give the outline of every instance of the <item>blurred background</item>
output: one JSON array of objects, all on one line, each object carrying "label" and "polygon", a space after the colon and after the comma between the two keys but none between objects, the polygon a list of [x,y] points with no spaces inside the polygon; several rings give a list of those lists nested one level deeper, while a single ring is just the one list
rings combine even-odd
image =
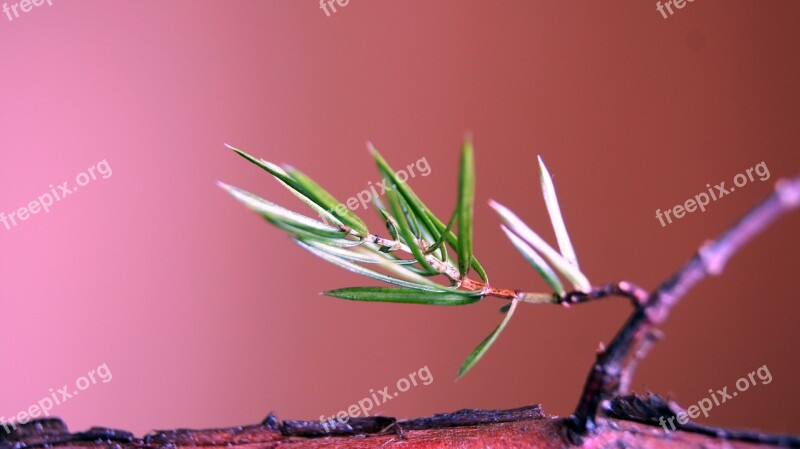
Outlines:
[{"label": "blurred background", "polygon": [[[775,180],[800,172],[798,1],[694,1],[665,19],[653,2],[427,1],[380,2],[353,0],[328,17],[316,1],[223,1],[117,2],[57,0],[0,15],[0,210],[7,215],[104,160],[114,175],[96,180],[15,227],[0,226],[0,340],[5,348],[0,366],[0,415],[7,419],[105,363],[112,375],[51,410],[75,431],[99,424],[143,433],[156,428],[226,426],[260,422],[270,411],[285,419],[315,419],[333,414],[427,365],[435,381],[413,388],[375,410],[388,416],[413,417],[465,408],[510,408],[540,402],[548,414],[568,415],[575,405],[599,343],[609,341],[631,310],[623,299],[575,307],[523,306],[486,357],[463,380],[453,382],[460,363],[501,320],[497,298],[460,308],[358,303],[319,296],[326,289],[372,283],[308,255],[216,186],[219,179],[299,210],[305,207],[266,174],[223,147],[226,142],[271,161],[292,163],[344,201],[380,179],[363,143],[370,139],[397,168],[426,157],[432,172],[408,181],[435,212],[447,216],[455,204],[459,147],[465,131],[474,134],[477,168],[475,251],[496,286],[536,290],[548,288],[502,235],[497,215],[485,204],[491,197],[507,205],[555,244],[538,184],[536,154],[548,163],[582,267],[596,285],[624,278],[651,290],[685,262],[703,241],[716,236],[773,189]],[[797,284],[800,213],[781,220],[734,257],[722,276],[705,281],[680,303],[663,329],[666,336],[641,366],[633,383],[638,392],[652,390],[688,406],[766,364],[774,379],[716,407],[697,423],[800,433]],[[771,174],[663,227],[654,214],[681,203],[763,161]],[[381,225],[372,211],[362,212],[372,226]]]}]

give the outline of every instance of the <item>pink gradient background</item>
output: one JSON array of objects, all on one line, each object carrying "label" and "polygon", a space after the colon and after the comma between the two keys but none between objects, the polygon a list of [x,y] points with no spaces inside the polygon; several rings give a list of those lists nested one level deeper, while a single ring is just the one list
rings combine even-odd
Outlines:
[{"label": "pink gradient background", "polygon": [[[378,409],[386,415],[408,417],[469,407],[498,408],[541,402],[549,414],[569,414],[575,403],[599,342],[608,341],[630,310],[622,300],[573,308],[523,307],[485,359],[463,381],[452,382],[463,357],[500,321],[499,299],[460,309],[355,303],[318,296],[324,289],[369,283],[313,258],[216,187],[220,179],[288,205],[302,206],[265,174],[223,148],[225,141],[265,158],[298,166],[343,200],[378,178],[363,142],[371,139],[396,166],[427,157],[433,173],[411,184],[438,214],[447,215],[454,204],[459,143],[465,130],[474,133],[478,171],[475,250],[497,286],[543,290],[546,286],[503,237],[486,202],[491,197],[507,204],[553,241],[536,177],[535,156],[542,153],[555,178],[565,216],[584,269],[596,284],[624,277],[652,289],[690,256],[703,240],[713,237],[769,192],[776,179],[798,173],[799,38],[797,1],[697,1],[664,21],[651,1],[553,2],[422,1],[382,2],[355,0],[328,19],[314,1],[222,1],[116,2],[55,0],[11,22],[0,16],[0,211],[8,213],[105,158],[114,172],[109,179],[97,181],[10,231],[0,227],[0,340],[5,348],[0,369],[0,415],[8,417],[105,362],[114,380],[92,387],[52,411],[76,430],[99,424],[143,433],[155,428],[225,426],[258,422],[273,410],[280,418],[311,419],[332,414],[427,364],[434,376],[433,385],[414,388]],[[687,406],[766,363],[775,379],[715,409],[699,423],[800,433],[796,402],[800,401],[796,285],[799,213],[778,223],[733,260],[722,277],[706,281],[679,305],[664,329],[667,337],[640,368],[634,386],[670,395]],[[662,229],[654,215],[762,161],[772,175]]]}]

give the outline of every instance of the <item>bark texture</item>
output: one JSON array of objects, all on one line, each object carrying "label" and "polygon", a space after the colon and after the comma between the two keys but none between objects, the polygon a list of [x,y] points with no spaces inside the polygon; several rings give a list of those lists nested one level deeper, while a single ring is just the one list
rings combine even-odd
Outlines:
[{"label": "bark texture", "polygon": [[317,421],[281,421],[271,414],[260,424],[228,428],[196,430],[182,429],[158,431],[139,438],[129,432],[97,427],[84,432],[71,433],[59,418],[39,419],[0,433],[0,449],[43,448],[84,448],[107,447],[118,449],[183,449],[216,446],[234,447],[238,449],[299,448],[529,448],[703,448],[800,447],[800,438],[716,429],[689,424],[680,430],[666,432],[657,423],[658,417],[671,411],[663,400],[654,396],[631,396],[613,400],[607,409],[607,416],[598,420],[596,431],[579,437],[570,430],[570,420],[544,414],[538,405],[509,410],[466,410],[424,418],[405,420],[383,417],[354,419],[348,424],[329,433],[322,430]]}]

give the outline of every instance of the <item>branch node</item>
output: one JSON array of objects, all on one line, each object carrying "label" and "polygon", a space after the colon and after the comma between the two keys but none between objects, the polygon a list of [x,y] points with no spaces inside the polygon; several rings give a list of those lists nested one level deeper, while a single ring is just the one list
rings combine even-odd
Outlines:
[{"label": "branch node", "polygon": [[711,241],[707,241],[698,249],[698,256],[700,259],[706,272],[711,275],[716,276],[722,273],[726,262],[726,258],[721,256],[715,248],[715,242]]},{"label": "branch node", "polygon": [[782,179],[776,183],[775,188],[776,193],[779,200],[785,207],[790,208],[800,206],[800,182],[796,179],[792,180]]}]

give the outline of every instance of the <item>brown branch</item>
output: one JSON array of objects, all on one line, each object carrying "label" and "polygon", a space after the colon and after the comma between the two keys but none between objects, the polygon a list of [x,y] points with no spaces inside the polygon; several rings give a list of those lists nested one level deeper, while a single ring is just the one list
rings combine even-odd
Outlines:
[{"label": "brown branch", "polygon": [[556,303],[568,306],[613,296],[618,296],[627,298],[631,300],[633,306],[637,309],[642,307],[648,296],[647,291],[627,281],[621,281],[610,283],[603,287],[595,289],[588,293],[580,292],[571,292],[567,294],[562,298],[556,298]]},{"label": "brown branch", "polygon": [[[433,254],[429,253],[425,255],[425,260],[442,275],[448,278],[450,283],[466,290],[476,292],[481,292],[481,296],[486,297],[490,296],[505,299],[521,299],[522,296],[527,294],[518,290],[500,288],[496,288],[482,281],[471,278],[467,276],[461,277],[458,268],[451,264],[436,258]],[[374,234],[369,234],[364,238],[354,230],[344,225],[339,225],[342,230],[360,239],[363,238],[367,241],[391,251],[403,251],[407,253],[411,253],[410,249],[407,245],[400,241],[387,239]],[[555,302],[555,298],[548,295],[535,294],[539,297],[546,296],[550,302]],[[424,246],[422,241],[419,246]]]},{"label": "brown branch", "polygon": [[[572,291],[562,297],[555,294],[535,293],[524,292],[520,290],[494,287],[487,283],[467,276],[461,277],[457,268],[451,264],[443,261],[428,253],[425,257],[426,261],[442,275],[448,278],[451,283],[469,291],[481,291],[483,297],[494,297],[511,300],[518,299],[523,302],[539,304],[543,303],[558,304],[569,306],[607,297],[614,296],[626,297],[632,300],[634,306],[639,307],[647,297],[647,292],[629,282],[623,281],[608,284],[601,288],[595,289],[589,292]],[[344,225],[340,225],[341,229],[360,239],[362,238],[387,250],[411,252],[407,245],[397,240],[386,239],[375,234],[369,234],[365,237],[360,236],[356,231]],[[419,242],[421,246],[423,242]]]},{"label": "brown branch", "polygon": [[[606,349],[598,353],[596,360],[589,374],[573,418],[574,429],[581,435],[594,428],[598,408],[604,401],[619,395],[632,376],[637,360],[643,356],[657,337],[655,327],[666,320],[671,310],[690,289],[709,274],[716,275],[720,274],[728,260],[743,246],[785,213],[800,206],[800,176],[789,180],[778,181],[774,192],[754,208],[715,241],[708,242],[678,271],[648,296],[641,306],[636,309]],[[635,356],[626,364],[632,353],[638,353],[639,357]]]},{"label": "brown branch", "polygon": [[[678,411],[673,404],[654,394],[651,393],[645,396],[630,395],[618,397],[611,400],[605,414],[612,418],[652,425],[656,427],[663,427],[659,420],[677,415]],[[728,441],[737,441],[765,445],[772,445],[782,447],[800,447],[800,438],[796,436],[768,434],[758,432],[727,429],[700,425],[690,422],[683,424],[678,423],[675,430],[722,438]]]},{"label": "brown branch", "polygon": [[[0,448],[57,449],[89,449],[105,447],[120,449],[194,449],[200,447],[222,447],[248,449],[308,448],[435,448],[448,447],[471,448],[572,448],[565,419],[545,415],[538,405],[509,410],[465,410],[423,418],[400,420],[390,417],[351,418],[347,423],[330,432],[324,431],[318,421],[299,421],[281,420],[271,414],[259,424],[215,429],[179,429],[154,431],[140,438],[127,431],[96,427],[83,432],[71,433],[60,419],[54,418],[37,419],[0,432]],[[624,447],[697,449],[719,447],[731,449],[759,447],[800,447],[800,441],[797,437],[763,434],[690,425],[667,434],[657,423],[658,417],[672,412],[663,399],[651,396],[622,398],[614,401],[614,408],[609,413],[612,417],[599,422],[602,431],[585,438],[581,447],[588,448]]]}]

